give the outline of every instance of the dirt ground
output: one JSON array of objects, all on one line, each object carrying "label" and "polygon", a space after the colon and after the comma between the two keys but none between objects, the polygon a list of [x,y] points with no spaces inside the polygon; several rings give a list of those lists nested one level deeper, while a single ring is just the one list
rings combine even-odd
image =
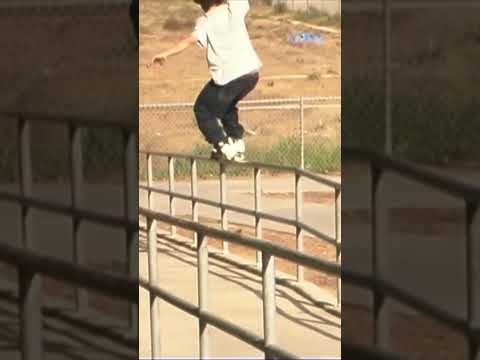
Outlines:
[{"label": "dirt ground", "polygon": [[[264,65],[262,72],[262,80],[249,97],[253,99],[304,96],[339,96],[341,91],[340,83],[341,61],[341,34],[322,34],[326,40],[323,45],[298,47],[288,44],[287,37],[289,33],[311,30],[303,26],[293,25],[287,22],[289,15],[275,16],[272,12],[272,8],[264,5],[257,5],[251,11],[248,24],[252,41]],[[205,55],[200,48],[192,48],[172,59],[162,68],[150,72],[145,66],[155,54],[167,49],[177,41],[191,32],[195,19],[202,14],[193,2],[176,0],[165,0],[161,2],[150,0],[143,0],[140,7],[140,103],[187,101],[193,100],[209,78],[208,70],[204,59]],[[298,75],[308,77],[298,79]]]}]

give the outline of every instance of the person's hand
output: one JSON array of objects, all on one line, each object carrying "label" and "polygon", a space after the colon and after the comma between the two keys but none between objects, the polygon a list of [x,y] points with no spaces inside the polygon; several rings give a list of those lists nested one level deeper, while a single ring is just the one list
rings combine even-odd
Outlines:
[{"label": "person's hand", "polygon": [[147,68],[149,68],[157,64],[158,64],[161,66],[165,64],[168,56],[161,54],[158,55],[154,56],[149,64],[147,64]]}]

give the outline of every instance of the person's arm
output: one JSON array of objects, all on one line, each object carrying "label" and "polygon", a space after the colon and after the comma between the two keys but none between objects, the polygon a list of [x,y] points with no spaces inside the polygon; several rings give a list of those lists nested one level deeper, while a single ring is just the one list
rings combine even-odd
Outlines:
[{"label": "person's arm", "polygon": [[169,57],[173,56],[182,52],[189,47],[194,44],[198,41],[194,36],[190,35],[182,40],[176,45],[170,49],[162,53],[155,55],[147,66],[147,68],[157,63],[162,65],[166,62]]}]

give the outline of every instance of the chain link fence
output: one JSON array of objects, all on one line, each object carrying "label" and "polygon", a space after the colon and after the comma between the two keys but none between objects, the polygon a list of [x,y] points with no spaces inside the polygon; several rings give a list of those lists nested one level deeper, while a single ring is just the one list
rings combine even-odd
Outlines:
[{"label": "chain link fence", "polygon": [[342,4],[344,12],[342,19],[346,25],[342,30],[342,144],[346,146],[361,147],[401,158],[426,164],[448,166],[469,163],[478,164],[480,160],[478,135],[480,128],[478,82],[472,81],[469,69],[477,63],[471,59],[479,57],[480,29],[478,25],[479,4],[476,0],[456,1],[414,1],[344,0]]},{"label": "chain link fence", "polygon": [[[256,161],[280,165],[298,166],[316,172],[328,172],[340,170],[340,97],[306,97],[302,98],[268,99],[262,100],[246,100],[239,104],[241,123],[245,128],[246,156],[248,161]],[[139,110],[140,126],[140,148],[144,150],[181,153],[206,156],[210,155],[211,147],[204,139],[197,126],[193,111],[193,103],[171,103],[169,104],[157,104],[141,105]],[[163,176],[165,164],[156,164],[157,176]],[[144,175],[144,159],[140,159],[141,163],[141,175]]]}]

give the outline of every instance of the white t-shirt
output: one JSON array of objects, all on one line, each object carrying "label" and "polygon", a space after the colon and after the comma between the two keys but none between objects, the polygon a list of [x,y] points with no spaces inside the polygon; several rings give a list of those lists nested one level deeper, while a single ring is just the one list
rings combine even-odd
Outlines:
[{"label": "white t-shirt", "polygon": [[223,85],[242,76],[260,69],[262,64],[251,43],[245,22],[245,18],[249,10],[249,4],[248,0],[229,0],[228,3],[220,5],[207,14],[198,19],[192,35],[198,40],[198,44],[203,48],[207,48],[207,59],[209,68],[212,78],[217,85]]}]

